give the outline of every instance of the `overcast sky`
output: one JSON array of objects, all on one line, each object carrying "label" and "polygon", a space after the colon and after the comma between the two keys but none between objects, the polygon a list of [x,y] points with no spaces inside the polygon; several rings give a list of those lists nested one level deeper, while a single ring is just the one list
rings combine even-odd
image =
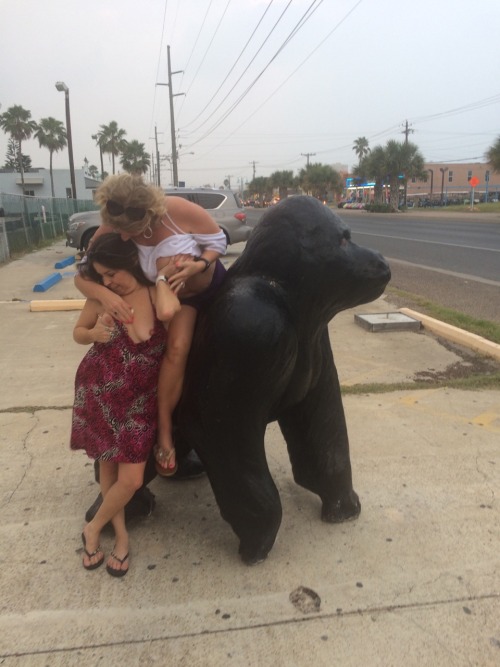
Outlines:
[{"label": "overcast sky", "polygon": [[[366,135],[372,147],[391,138],[402,140],[405,121],[426,161],[459,162],[484,160],[484,153],[500,133],[500,0],[223,0],[0,0],[1,113],[16,104],[30,110],[35,121],[51,116],[65,122],[64,94],[56,90],[55,81],[63,81],[69,87],[75,168],[83,167],[84,158],[99,167],[99,152],[90,136],[114,119],[127,133],[126,138],[144,143],[149,153],[154,151],[156,125],[161,156],[171,155],[168,87],[154,84],[167,82],[167,44],[170,48],[172,71],[183,71],[173,76],[174,114],[180,148],[179,176],[189,187],[207,184],[218,187],[229,176],[232,184],[279,170],[291,170],[296,174],[309,161],[352,166],[357,162],[352,146],[355,139]],[[49,154],[33,139],[23,144],[23,153],[31,155],[33,167],[49,167]],[[68,168],[68,154],[66,149],[54,157],[54,167]],[[0,165],[5,159],[8,137],[0,131]],[[162,186],[172,182],[168,160],[163,161]],[[112,171],[107,157],[104,169]]]}]

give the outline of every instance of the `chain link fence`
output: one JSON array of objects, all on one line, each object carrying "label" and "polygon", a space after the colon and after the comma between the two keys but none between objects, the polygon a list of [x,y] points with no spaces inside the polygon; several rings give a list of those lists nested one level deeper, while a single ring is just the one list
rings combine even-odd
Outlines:
[{"label": "chain link fence", "polygon": [[0,193],[0,264],[8,261],[13,255],[40,247],[53,240],[64,237],[70,216],[77,212],[97,210],[96,204],[90,200],[77,200],[62,198],[43,198]]}]

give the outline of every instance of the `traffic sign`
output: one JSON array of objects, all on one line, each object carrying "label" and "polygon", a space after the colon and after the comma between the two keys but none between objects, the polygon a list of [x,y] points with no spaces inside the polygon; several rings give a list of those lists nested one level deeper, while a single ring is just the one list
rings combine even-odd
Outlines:
[{"label": "traffic sign", "polygon": [[470,185],[473,187],[477,187],[475,186],[479,185],[479,179],[476,177],[472,177],[470,180]]}]

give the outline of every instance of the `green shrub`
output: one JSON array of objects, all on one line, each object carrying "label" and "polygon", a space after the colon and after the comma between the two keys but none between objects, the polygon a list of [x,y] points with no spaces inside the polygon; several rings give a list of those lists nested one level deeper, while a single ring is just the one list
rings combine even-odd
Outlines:
[{"label": "green shrub", "polygon": [[378,204],[373,203],[365,205],[365,210],[370,212],[381,213],[392,213],[396,210],[389,204]]}]

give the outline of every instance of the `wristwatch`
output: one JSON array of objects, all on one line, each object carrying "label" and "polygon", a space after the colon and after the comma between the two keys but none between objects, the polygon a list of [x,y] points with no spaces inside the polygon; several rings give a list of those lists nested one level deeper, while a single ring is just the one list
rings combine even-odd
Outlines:
[{"label": "wristwatch", "polygon": [[205,268],[201,271],[204,272],[210,267],[211,263],[210,261],[205,258],[201,256],[194,256],[194,261],[201,261],[205,263]]},{"label": "wristwatch", "polygon": [[156,277],[156,282],[155,280],[156,285],[161,281],[167,283],[168,285],[168,281],[165,275],[160,275]]}]

